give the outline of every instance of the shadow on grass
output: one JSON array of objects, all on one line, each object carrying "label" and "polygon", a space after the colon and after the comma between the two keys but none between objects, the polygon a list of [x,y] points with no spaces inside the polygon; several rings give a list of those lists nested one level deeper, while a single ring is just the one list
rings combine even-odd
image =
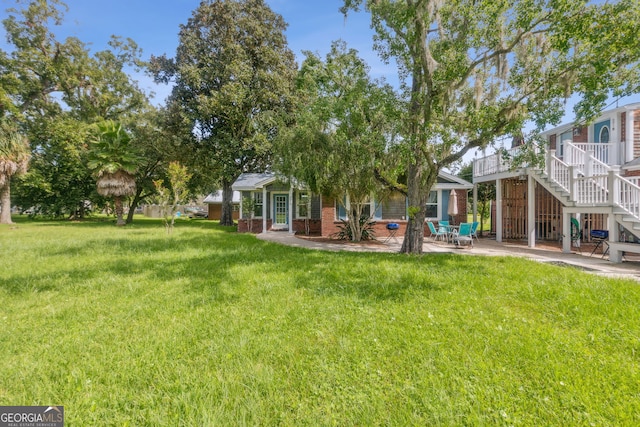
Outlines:
[{"label": "shadow on grass", "polygon": [[486,269],[477,257],[464,257],[448,254],[433,254],[415,257],[397,254],[379,254],[348,252],[326,252],[284,246],[258,240],[252,235],[229,233],[229,228],[222,227],[210,221],[187,221],[179,224],[174,235],[168,237],[164,232],[161,221],[144,219],[134,226],[121,229],[103,221],[90,221],[78,223],[42,221],[46,225],[96,230],[86,238],[73,239],[60,246],[46,244],[34,249],[36,259],[69,259],[52,272],[36,268],[29,274],[14,274],[0,280],[0,288],[14,294],[24,292],[58,290],[71,286],[86,286],[92,282],[99,282],[101,277],[116,278],[115,283],[142,279],[150,281],[180,281],[185,289],[198,295],[202,301],[222,301],[234,297],[234,288],[251,284],[259,286],[262,281],[291,282],[294,288],[304,288],[320,296],[351,296],[378,301],[387,300],[400,300],[414,294],[439,292],[468,280],[470,271],[481,276]]}]

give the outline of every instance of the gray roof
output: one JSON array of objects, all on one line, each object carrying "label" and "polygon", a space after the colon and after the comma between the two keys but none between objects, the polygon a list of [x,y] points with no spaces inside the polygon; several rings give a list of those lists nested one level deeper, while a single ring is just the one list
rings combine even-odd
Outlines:
[{"label": "gray roof", "polygon": [[629,162],[628,162],[622,166],[623,169],[627,169],[636,170],[640,168],[640,157],[638,157],[633,160]]},{"label": "gray roof", "polygon": [[[271,172],[266,173],[244,173],[239,176],[233,184],[232,188],[237,191],[253,191],[264,188],[264,186],[278,180],[275,174]],[[435,189],[469,189],[473,188],[473,184],[465,180],[447,172],[441,171],[438,176],[443,180],[435,184]],[[297,188],[302,187],[298,182],[293,184]]]},{"label": "gray roof", "polygon": [[264,173],[244,173],[240,175],[232,185],[233,190],[240,191],[251,191],[262,188],[266,185],[276,180],[275,174],[270,172]]},{"label": "gray roof", "polygon": [[444,171],[440,171],[438,177],[443,180],[448,182],[440,182],[436,183],[435,188],[446,189],[473,189],[473,184],[461,178],[450,173]]},{"label": "gray roof", "polygon": [[[203,202],[207,204],[218,204],[222,203],[222,190],[218,190],[213,192],[206,196]],[[232,199],[232,203],[240,203],[241,195],[239,191],[233,191]]]}]

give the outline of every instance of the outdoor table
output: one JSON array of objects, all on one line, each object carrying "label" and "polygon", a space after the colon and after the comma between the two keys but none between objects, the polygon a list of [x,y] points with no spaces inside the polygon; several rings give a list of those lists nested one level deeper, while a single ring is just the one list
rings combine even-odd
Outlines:
[{"label": "outdoor table", "polygon": [[447,242],[449,242],[449,237],[453,241],[454,236],[457,234],[458,234],[459,229],[459,225],[449,225],[448,227]]}]

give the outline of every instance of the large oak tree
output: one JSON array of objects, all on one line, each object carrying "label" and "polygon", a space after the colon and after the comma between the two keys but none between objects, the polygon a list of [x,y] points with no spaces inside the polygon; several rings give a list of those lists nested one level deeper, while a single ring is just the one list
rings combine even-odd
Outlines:
[{"label": "large oak tree", "polygon": [[231,185],[241,172],[262,171],[269,167],[271,162],[271,144],[285,113],[290,109],[290,97],[296,70],[294,56],[288,47],[284,32],[287,26],[281,16],[275,13],[261,0],[217,0],[202,2],[185,25],[180,27],[179,44],[175,59],[170,59],[165,56],[151,58],[151,68],[157,81],[166,83],[173,81],[175,85],[168,100],[168,109],[173,115],[172,129],[181,133],[190,164],[190,170],[203,187],[221,186],[223,191],[223,207],[221,225],[233,225],[231,206],[232,194]]},{"label": "large oak tree", "polygon": [[407,253],[422,252],[426,200],[440,170],[459,160],[471,149],[486,147],[499,136],[519,133],[528,120],[540,129],[549,123],[557,123],[564,112],[564,100],[574,93],[583,96],[577,110],[581,116],[589,117],[602,107],[608,97],[622,95],[638,90],[640,47],[637,28],[640,17],[640,3],[636,0],[622,0],[604,3],[581,0],[344,0],[343,13],[364,7],[370,14],[375,34],[374,44],[384,59],[395,59],[409,104],[405,119],[407,160],[406,165],[410,217],[402,248]]},{"label": "large oak tree", "polygon": [[54,30],[63,22],[66,5],[58,0],[16,1],[17,6],[8,10],[3,23],[10,52],[0,51],[0,116],[16,122],[31,142],[32,156],[29,173],[18,183],[15,200],[23,206],[37,206],[40,212],[56,216],[82,214],[88,200],[97,199],[87,162],[87,141],[89,125],[105,119],[127,121],[149,109],[148,98],[127,73],[134,67],[141,65],[139,57],[141,53],[133,41],[112,37],[109,49],[92,54],[86,44],[72,36],[61,41]]}]

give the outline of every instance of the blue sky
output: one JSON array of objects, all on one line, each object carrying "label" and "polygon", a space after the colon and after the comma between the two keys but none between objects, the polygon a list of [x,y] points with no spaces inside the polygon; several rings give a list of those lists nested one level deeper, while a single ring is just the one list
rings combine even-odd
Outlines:
[{"label": "blue sky", "polygon": [[[98,51],[106,48],[111,35],[116,35],[133,39],[143,51],[143,58],[164,53],[173,58],[178,42],[179,25],[187,22],[192,13],[200,4],[200,0],[67,0],[68,9],[63,25],[54,31],[61,37],[74,36],[88,44],[93,51]],[[389,82],[397,81],[396,68],[382,63],[372,49],[372,31],[369,27],[369,17],[366,13],[350,14],[346,20],[339,11],[343,0],[266,0],[267,4],[289,24],[286,33],[289,45],[299,62],[304,58],[302,51],[307,50],[320,53],[323,57],[328,52],[332,41],[339,39],[345,40],[350,48],[356,48],[371,67],[371,76],[375,78],[386,77]],[[162,103],[170,90],[167,86],[155,86],[149,78],[143,75],[135,75],[142,88],[156,92],[154,103]],[[4,20],[6,8],[15,6],[15,0],[0,0],[0,17]],[[7,48],[4,37],[0,43],[0,48]]]}]

